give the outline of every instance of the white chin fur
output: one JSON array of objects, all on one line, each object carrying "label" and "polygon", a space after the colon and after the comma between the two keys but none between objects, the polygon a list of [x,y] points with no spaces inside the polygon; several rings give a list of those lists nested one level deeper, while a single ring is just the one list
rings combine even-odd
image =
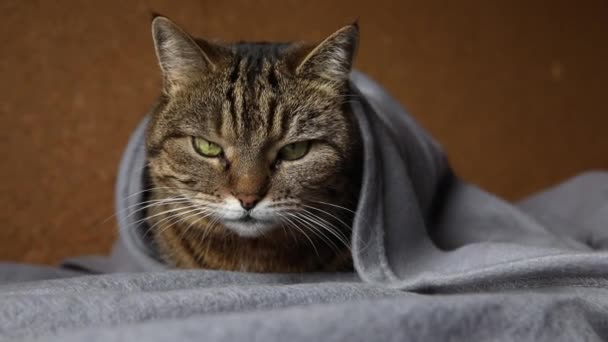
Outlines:
[{"label": "white chin fur", "polygon": [[274,225],[270,222],[253,221],[247,222],[235,221],[229,220],[225,220],[223,223],[224,227],[242,237],[253,238],[261,236],[265,233],[273,229]]},{"label": "white chin fur", "polygon": [[260,236],[276,227],[276,217],[268,207],[272,202],[265,200],[261,201],[251,212],[251,216],[253,220],[245,221],[240,221],[247,213],[241,206],[239,202],[234,198],[228,198],[225,202],[222,208],[218,213],[224,226],[231,231],[242,237],[253,238]]}]

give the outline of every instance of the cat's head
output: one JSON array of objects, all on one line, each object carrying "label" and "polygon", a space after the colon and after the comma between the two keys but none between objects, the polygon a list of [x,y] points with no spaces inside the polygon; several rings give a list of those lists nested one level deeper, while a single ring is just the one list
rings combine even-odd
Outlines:
[{"label": "cat's head", "polygon": [[349,75],[358,40],[358,28],[356,24],[345,26],[317,45],[300,44],[248,43],[224,44],[194,39],[165,17],[156,17],[152,24],[155,48],[163,76],[163,93],[148,130],[147,143],[150,176],[158,194],[193,213],[219,223],[228,230],[242,237],[257,237],[281,226],[297,224],[306,229],[322,219],[319,214],[323,211],[335,217],[342,217],[345,212],[338,207],[354,208],[358,186],[360,167],[357,160],[360,146],[356,123],[349,109]]}]

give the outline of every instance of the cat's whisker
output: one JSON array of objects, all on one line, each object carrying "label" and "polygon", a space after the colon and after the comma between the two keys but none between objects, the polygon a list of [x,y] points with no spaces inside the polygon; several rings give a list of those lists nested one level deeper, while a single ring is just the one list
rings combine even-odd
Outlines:
[{"label": "cat's whisker", "polygon": [[292,229],[288,229],[283,225],[286,224],[286,223],[283,218],[279,214],[280,218],[279,219],[280,225],[282,229],[286,235],[290,235],[294,241],[295,245],[298,246],[299,246],[299,242],[295,234]]},{"label": "cat's whisker", "polygon": [[[355,217],[356,215],[356,211],[354,211],[348,208],[338,205],[331,203],[321,201],[309,200],[309,202],[313,202],[330,206],[347,211],[347,212],[352,213]],[[362,220],[362,224],[363,224],[368,227],[368,228],[373,226],[363,217],[359,215],[359,219]],[[369,241],[365,243],[365,244],[362,248],[362,250],[366,249],[369,245]],[[353,222],[354,224],[354,219]]]},{"label": "cat's whisker", "polygon": [[155,199],[136,203],[124,208],[117,212],[113,215],[106,219],[106,221],[115,216],[119,214],[130,210],[137,207],[144,205],[143,207],[139,208],[132,213],[127,216],[127,218],[130,217],[139,211],[146,209],[153,206],[157,204],[161,204],[173,202],[177,200],[182,201],[187,201],[187,198],[180,196],[179,197],[175,197],[160,199]]},{"label": "cat's whisker", "polygon": [[148,235],[154,228],[164,223],[165,222],[169,221],[177,216],[179,216],[180,213],[176,213],[163,218],[162,218],[155,223],[151,226],[149,226],[143,234],[144,237]]},{"label": "cat's whisker", "polygon": [[[201,214],[195,209],[194,209],[187,212],[177,214],[179,215],[178,219],[171,222],[168,222],[168,227],[166,227],[159,232],[160,233],[166,229],[167,229],[174,226],[175,224],[185,222]],[[180,233],[180,238],[184,239],[183,238],[185,233],[183,231],[181,235]]]},{"label": "cat's whisker", "polygon": [[[350,238],[353,234],[348,234],[339,228],[329,221],[322,217],[311,212],[307,211],[302,215],[308,217],[309,219],[317,221],[319,226],[325,229],[334,236],[347,248],[351,251],[351,245]],[[346,224],[346,226],[350,229]]]},{"label": "cat's whisker", "polygon": [[352,209],[331,203],[320,201],[314,200],[310,200],[308,201],[326,205],[327,205],[340,209],[347,211],[353,214],[356,214],[356,211],[353,211]]},{"label": "cat's whisker", "polygon": [[286,223],[280,219],[279,218],[280,226],[280,227],[285,235],[289,234],[288,233],[288,231],[285,227],[285,225]]},{"label": "cat's whisker", "polygon": [[[219,221],[219,217],[214,215],[211,215],[211,219],[208,225],[210,227],[214,227],[215,224]],[[206,239],[209,234],[211,234],[211,229],[207,229],[209,230],[205,230],[202,238],[205,239]]]},{"label": "cat's whisker", "polygon": [[186,206],[184,207],[179,207],[166,210],[160,212],[150,216],[147,216],[141,219],[134,222],[135,223],[132,224],[137,225],[150,219],[163,215],[185,209],[189,209],[193,207],[191,206]]},{"label": "cat's whisker", "polygon": [[[120,210],[105,218],[97,223],[96,224],[94,228],[96,228],[102,225],[103,225],[113,218],[120,214],[124,212],[126,212],[134,208],[143,204],[148,204],[152,203],[156,201],[161,201],[159,200],[150,200],[148,201],[140,202],[129,206]],[[136,210],[135,212],[128,216],[126,217],[129,217],[134,214],[141,210]]]},{"label": "cat's whisker", "polygon": [[[211,217],[211,219],[206,225],[207,229],[205,229],[201,230],[198,234],[200,237],[200,241],[206,245],[205,249],[209,249],[213,239],[207,239],[207,238],[211,233],[212,228],[219,218],[218,217],[213,215],[215,213],[211,213],[205,217]],[[201,263],[202,261],[202,254],[197,254],[194,256],[196,263]]]},{"label": "cat's whisker", "polygon": [[[215,214],[215,210],[206,205],[199,205],[196,212],[194,216],[200,215],[200,217],[195,219],[189,225],[186,229],[182,231],[180,238],[184,238],[184,237],[191,228],[195,226],[201,221],[209,217],[211,217]],[[205,239],[209,229],[202,229],[199,233],[201,241]],[[206,227],[209,228],[212,224],[213,220],[207,222]]]},{"label": "cat's whisker", "polygon": [[[184,197],[185,198],[169,198],[157,200],[153,200],[148,203],[140,208],[139,208],[128,215],[125,217],[127,218],[131,217],[141,211],[152,207],[159,206],[167,204],[176,204],[187,203],[191,202],[190,200]],[[139,205],[134,205],[134,206],[138,206]],[[131,206],[131,210],[132,208],[133,206]]]},{"label": "cat's whisker", "polygon": [[[186,208],[189,206],[180,206],[176,208],[175,207],[165,210],[150,216],[143,215],[144,217],[133,222],[133,225],[137,226],[148,219],[151,218],[173,212],[186,207]],[[182,204],[182,202],[176,202],[174,203],[160,203],[153,205],[149,206],[152,207],[159,207],[163,205],[170,204]],[[144,208],[140,209],[136,210],[138,211],[142,211],[146,209]]]},{"label": "cat's whisker", "polygon": [[147,217],[141,220],[139,220],[139,223],[143,223],[151,218],[168,214],[171,214],[166,217],[161,217],[160,221],[161,220],[164,220],[168,218],[173,217],[176,215],[186,214],[185,213],[180,211],[186,210],[188,212],[193,212],[194,208],[193,204],[192,206],[187,206],[179,207],[163,211],[163,212]]},{"label": "cat's whisker", "polygon": [[285,220],[284,222],[288,223],[289,226],[294,228],[301,232],[310,243],[314,250],[317,256],[320,256],[316,246],[313,241],[303,229],[299,227],[288,217],[282,214],[279,214],[280,217]]},{"label": "cat's whisker", "polygon": [[147,192],[151,192],[157,190],[169,190],[184,191],[197,192],[195,191],[190,189],[184,188],[168,187],[165,186],[161,187],[154,187],[145,189],[128,195],[125,199],[129,199],[135,196],[143,194]]},{"label": "cat's whisker", "polygon": [[199,215],[202,216],[198,218],[189,224],[189,225],[182,233],[180,237],[181,238],[183,239],[186,234],[187,234],[188,230],[194,226],[199,222],[203,220],[212,215],[213,215],[213,211],[208,211],[200,210],[203,208],[198,208],[199,210],[197,211],[195,215]]},{"label": "cat's whisker", "polygon": [[[144,222],[150,217],[145,217],[143,218],[138,220],[132,223],[132,226],[137,227],[143,222]],[[162,213],[158,213],[158,215],[161,215],[166,213],[164,212],[160,212]],[[128,227],[120,227],[119,229],[130,228]],[[167,210],[167,212],[171,211],[175,211],[173,209],[171,210]]]},{"label": "cat's whisker", "polygon": [[128,210],[139,206],[156,202],[164,202],[168,200],[177,199],[184,199],[186,198],[177,197],[173,197],[171,198],[155,199],[144,201],[139,202],[131,205],[124,209]]},{"label": "cat's whisker", "polygon": [[[168,227],[169,227],[176,223],[181,221],[183,219],[184,215],[189,214],[197,210],[195,207],[193,210],[192,206],[190,207],[185,207],[179,208],[177,209],[187,210],[183,212],[178,212],[161,219],[150,227],[148,228],[144,234],[144,236],[148,236],[146,235],[153,230],[156,226],[165,221],[167,221],[169,225]],[[159,233],[163,233],[161,232],[168,228],[164,228],[163,230],[159,231]]]},{"label": "cat's whisker", "polygon": [[309,206],[304,204],[302,204],[302,206],[315,210],[316,210],[325,214],[332,217],[341,223],[346,229],[351,230],[353,230],[352,229],[351,225],[346,224],[345,222],[338,217],[334,215],[329,212],[313,206]]},{"label": "cat's whisker", "polygon": [[295,220],[310,229],[311,232],[316,235],[335,252],[339,252],[339,248],[328,236],[324,234],[324,231],[316,226],[316,223],[312,223],[308,220],[306,220],[300,215],[292,214],[288,214]]},{"label": "cat's whisker", "polygon": [[319,225],[325,228],[335,236],[343,243],[347,246],[349,246],[348,237],[345,232],[344,232],[334,225],[334,224],[318,215],[307,211],[302,213],[302,215],[308,217],[313,220],[318,221]]},{"label": "cat's whisker", "polygon": [[315,222],[319,228],[324,229],[335,237],[346,247],[350,250],[350,245],[348,242],[347,237],[343,235],[341,231],[340,231],[334,226],[329,222],[319,217],[308,212],[302,212],[301,216],[308,219],[311,222]]}]

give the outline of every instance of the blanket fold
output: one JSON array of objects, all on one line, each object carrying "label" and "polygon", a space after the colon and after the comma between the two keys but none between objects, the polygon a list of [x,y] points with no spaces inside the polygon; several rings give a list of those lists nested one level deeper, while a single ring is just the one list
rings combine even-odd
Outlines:
[{"label": "blanket fold", "polygon": [[[362,193],[354,226],[353,253],[358,273],[365,281],[384,284],[390,287],[416,291],[448,292],[511,287],[531,287],[575,281],[580,284],[606,282],[608,266],[608,252],[595,250],[605,239],[608,228],[608,176],[604,173],[590,173],[518,205],[513,205],[461,180],[452,173],[439,145],[379,86],[361,74],[355,74],[352,79],[360,99],[352,105],[361,127],[365,150],[364,175]],[[546,226],[548,213],[568,213],[557,229]],[[582,208],[576,198],[590,198]],[[577,233],[566,233],[563,228],[565,224]]]}]

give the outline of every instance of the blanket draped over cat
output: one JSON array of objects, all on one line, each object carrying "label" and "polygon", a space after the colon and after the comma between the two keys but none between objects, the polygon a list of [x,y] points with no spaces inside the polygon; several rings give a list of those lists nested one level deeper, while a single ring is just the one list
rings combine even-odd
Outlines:
[{"label": "blanket draped over cat", "polygon": [[[352,252],[357,275],[360,280],[399,289],[426,292],[450,292],[561,285],[608,284],[608,173],[591,171],[515,204],[510,203],[458,178],[451,170],[439,144],[429,136],[384,89],[363,74],[355,71],[350,78],[355,95],[351,100],[352,109],[358,120],[364,144],[364,168],[362,189],[353,225]],[[110,258],[89,257],[72,260],[70,264],[97,272],[151,271],[166,269],[150,241],[137,204],[144,196],[132,196],[143,190],[145,162],[144,133],[147,120],[145,118],[132,136],[121,163],[116,192],[116,208],[121,236]]]}]

